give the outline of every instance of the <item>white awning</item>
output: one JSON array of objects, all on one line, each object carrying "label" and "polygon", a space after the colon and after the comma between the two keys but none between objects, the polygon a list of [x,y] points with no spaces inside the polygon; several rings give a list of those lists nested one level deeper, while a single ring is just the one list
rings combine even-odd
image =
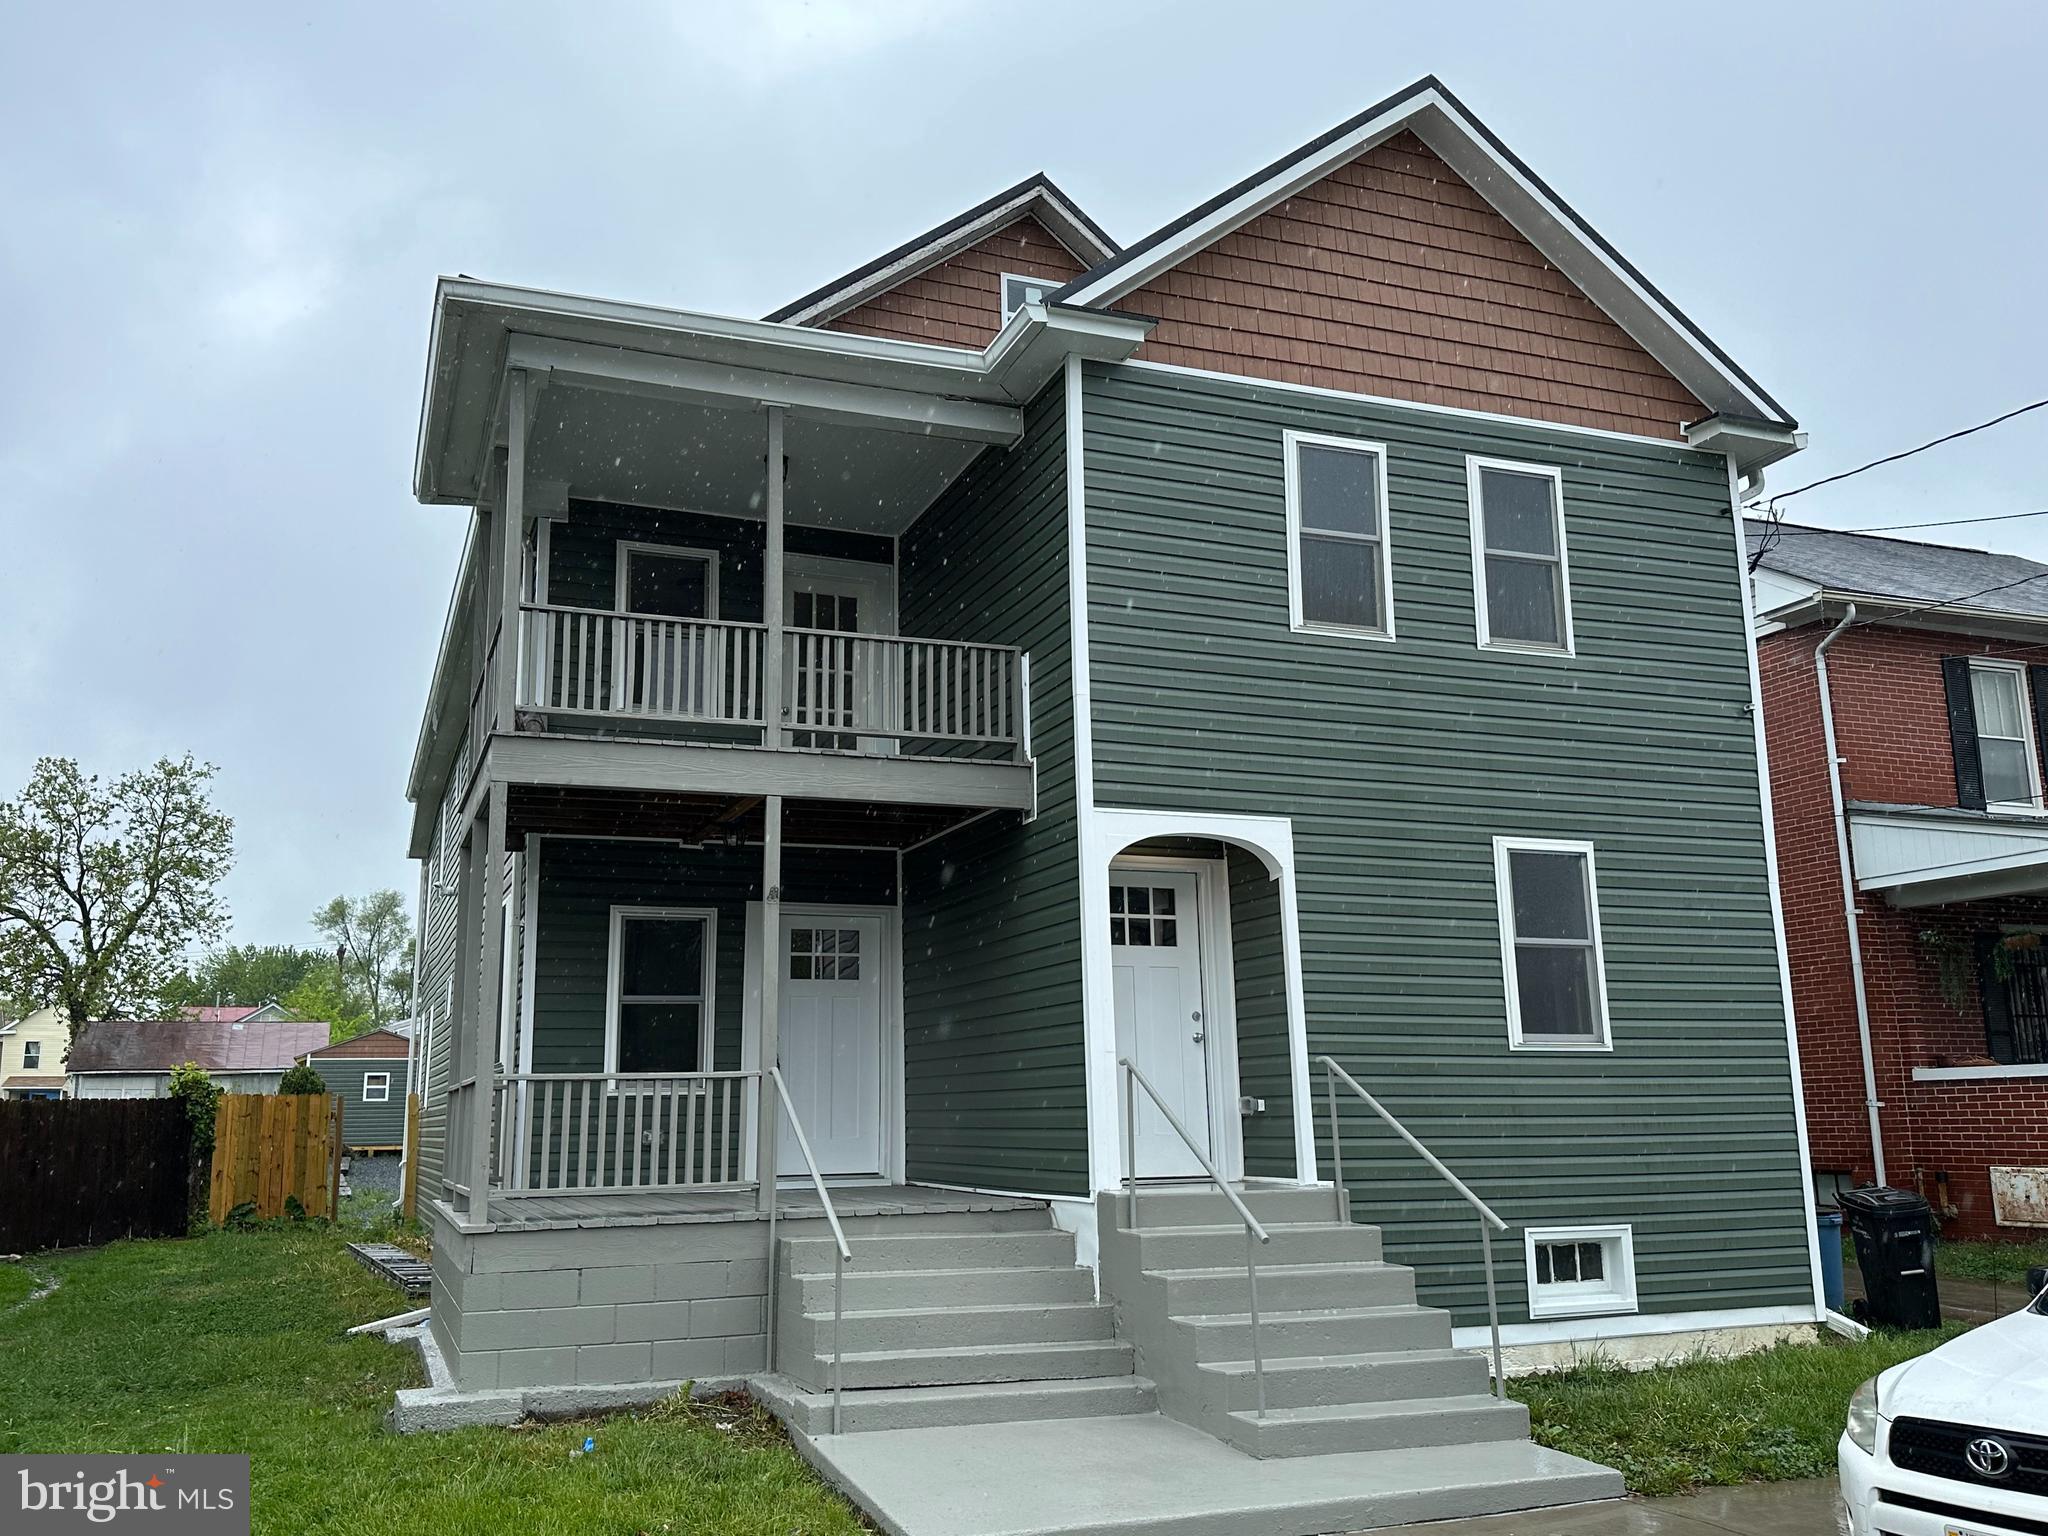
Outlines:
[{"label": "white awning", "polygon": [[1912,907],[2048,890],[2048,819],[1914,808],[1851,808],[1849,815],[1853,860],[1858,890],[1881,891],[1894,906]]}]

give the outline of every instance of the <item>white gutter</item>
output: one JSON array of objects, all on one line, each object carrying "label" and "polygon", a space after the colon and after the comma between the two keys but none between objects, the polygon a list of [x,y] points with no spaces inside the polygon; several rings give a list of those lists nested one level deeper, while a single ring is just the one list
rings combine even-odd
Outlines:
[{"label": "white gutter", "polygon": [[1814,653],[1842,896],[1845,915],[1875,1181],[1880,1186],[1887,1184],[1880,1115],[1882,1105],[1878,1095],[1849,838],[1848,820],[1842,787],[1826,652],[1855,621],[1857,609],[1852,601],[1841,620],[1817,646]]}]

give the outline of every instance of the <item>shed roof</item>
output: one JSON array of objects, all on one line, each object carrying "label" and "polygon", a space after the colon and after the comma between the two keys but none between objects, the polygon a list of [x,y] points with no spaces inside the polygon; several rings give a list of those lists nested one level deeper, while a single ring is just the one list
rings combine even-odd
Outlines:
[{"label": "shed roof", "polygon": [[403,1059],[408,1054],[409,1042],[404,1036],[389,1028],[380,1028],[355,1037],[318,1048],[307,1053],[310,1058],[324,1060],[355,1058]]},{"label": "shed roof", "polygon": [[226,1022],[181,1019],[157,1021],[109,1020],[88,1024],[72,1045],[65,1061],[68,1073],[167,1071],[187,1061],[211,1071],[236,1072],[284,1071],[309,1052],[327,1044],[328,1024],[273,1020]]}]

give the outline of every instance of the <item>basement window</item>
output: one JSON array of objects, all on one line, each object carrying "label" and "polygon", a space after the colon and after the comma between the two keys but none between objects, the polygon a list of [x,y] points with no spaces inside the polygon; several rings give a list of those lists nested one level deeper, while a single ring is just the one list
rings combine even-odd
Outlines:
[{"label": "basement window", "polygon": [[390,1097],[390,1073],[366,1073],[363,1079],[362,1101],[366,1103],[381,1103],[388,1102]]},{"label": "basement window", "polygon": [[1525,1245],[1529,1315],[1533,1319],[1634,1312],[1637,1307],[1631,1226],[1613,1225],[1525,1230]]}]

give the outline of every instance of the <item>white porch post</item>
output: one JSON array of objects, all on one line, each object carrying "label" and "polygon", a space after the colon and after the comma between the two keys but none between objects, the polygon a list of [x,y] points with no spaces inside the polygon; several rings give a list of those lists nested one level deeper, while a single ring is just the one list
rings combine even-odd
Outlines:
[{"label": "white porch post", "polygon": [[779,985],[783,964],[780,942],[780,916],[782,869],[782,796],[770,795],[765,798],[761,963],[758,1015],[758,1064],[762,1074],[759,1085],[758,1139],[755,1164],[760,1206],[765,1209],[772,1207],[779,1142],[780,1099],[766,1074],[779,1063]]},{"label": "white porch post", "polygon": [[763,685],[764,747],[775,748],[784,745],[784,619],[783,614],[785,489],[783,467],[784,460],[785,408],[774,403],[766,406],[766,540],[763,579],[763,614],[766,625],[765,648],[762,670]]},{"label": "white porch post", "polygon": [[481,819],[481,954],[470,1056],[475,1080],[471,1146],[469,1156],[470,1216],[475,1221],[487,1220],[492,1167],[492,1131],[497,1108],[498,1026],[502,1008],[503,930],[507,789],[502,781],[489,784],[486,814]]},{"label": "white porch post", "polygon": [[508,449],[505,462],[504,492],[498,524],[497,658],[491,715],[494,731],[511,731],[514,727],[521,639],[521,593],[526,515],[527,450],[530,410],[535,393],[525,370],[513,370],[508,381]]}]

